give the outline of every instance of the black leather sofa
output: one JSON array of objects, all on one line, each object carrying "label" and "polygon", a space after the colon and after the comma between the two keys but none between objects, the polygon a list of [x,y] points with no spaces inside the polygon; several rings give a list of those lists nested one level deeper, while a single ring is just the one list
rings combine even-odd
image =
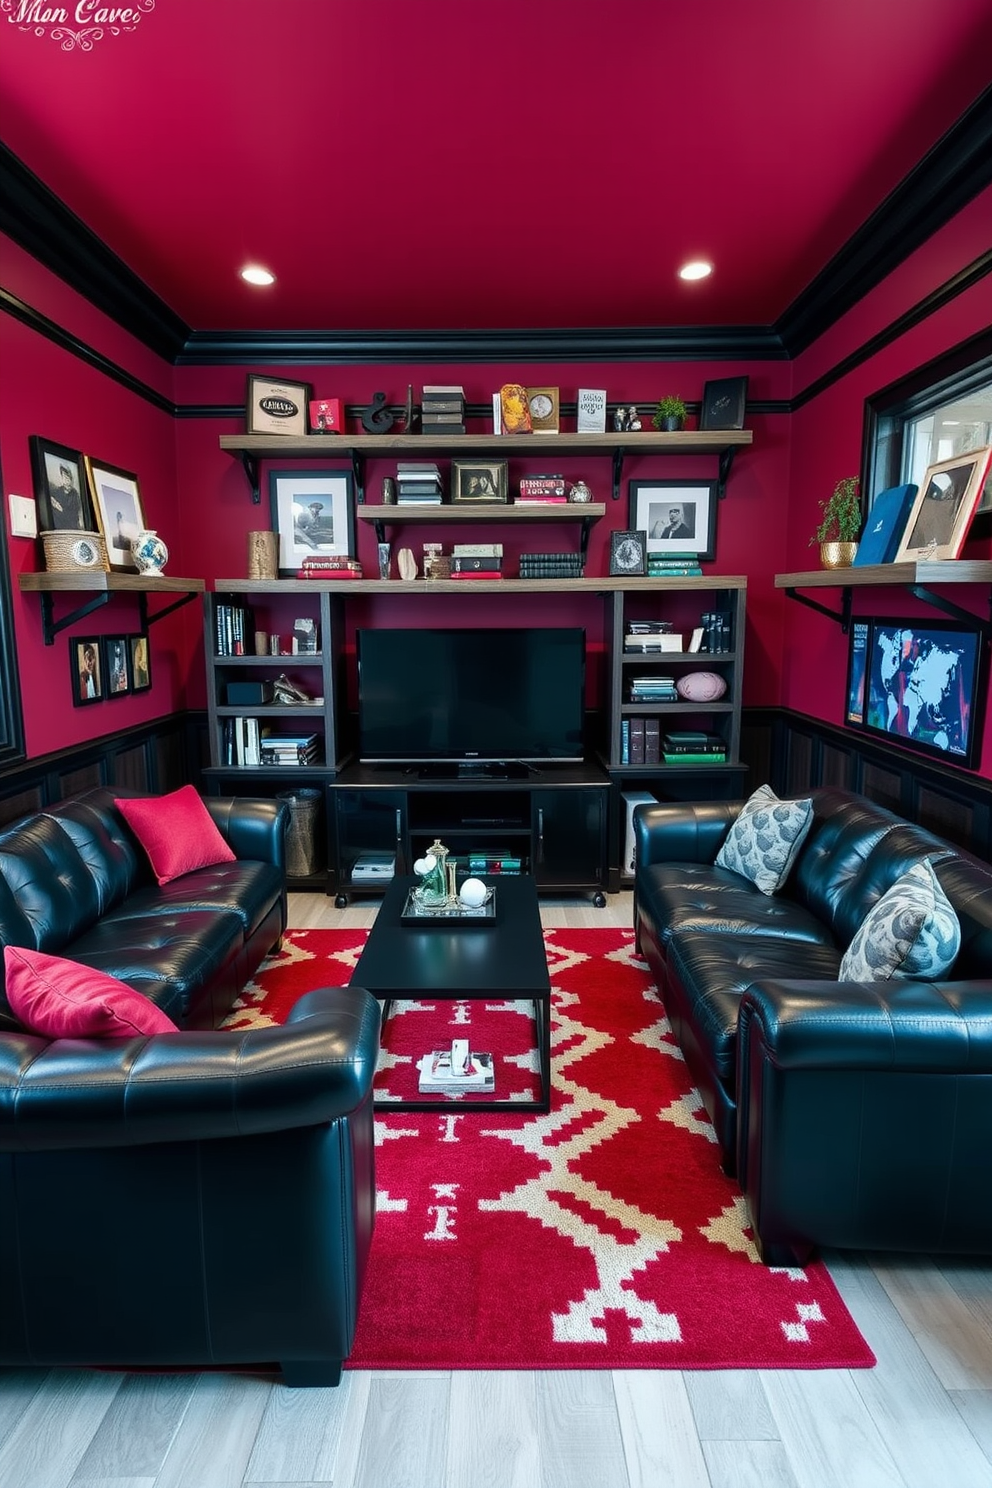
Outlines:
[{"label": "black leather sofa", "polygon": [[352,1344],[374,1219],[374,1153],[371,1091],[378,1049],[380,1009],[369,993],[353,987],[317,989],[299,1000],[285,1026],[230,1030],[212,1028],[285,928],[284,803],[236,799],[206,803],[239,860],[188,874],[159,889],[107,792],[97,790],[14,824],[0,834],[0,937],[110,971],[156,1001],[182,1029],[149,1037],[46,1040],[20,1029],[8,1008],[0,1034],[0,1252],[5,1301],[0,1310],[0,1366],[232,1367],[280,1368],[286,1384],[336,1384]]},{"label": "black leather sofa", "polygon": [[[636,942],[652,969],[675,1036],[716,1130],[725,1169],[738,1175],[756,1245],[767,1264],[800,1265],[817,1246],[975,1252],[992,1251],[992,1187],[983,1181],[992,1126],[992,867],[853,792],[814,789],[812,825],[784,886],[771,897],[713,861],[743,803],[666,804],[637,807],[634,910]],[[961,948],[949,975],[941,981],[838,982],[839,962],[866,914],[908,868],[928,858],[961,923]]]}]

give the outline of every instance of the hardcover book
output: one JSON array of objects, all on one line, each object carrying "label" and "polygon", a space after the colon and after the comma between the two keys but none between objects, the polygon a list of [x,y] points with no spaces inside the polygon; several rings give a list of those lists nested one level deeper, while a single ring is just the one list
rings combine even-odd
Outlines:
[{"label": "hardcover book", "polygon": [[606,390],[579,389],[577,397],[577,433],[605,433],[606,415],[607,395]]},{"label": "hardcover book", "polygon": [[504,435],[531,433],[533,429],[527,391],[523,386],[515,384],[505,384],[500,389],[502,428]]},{"label": "hardcover book", "polygon": [[864,526],[852,566],[861,566],[893,562],[918,488],[915,484],[903,484],[883,491],[876,497]]}]

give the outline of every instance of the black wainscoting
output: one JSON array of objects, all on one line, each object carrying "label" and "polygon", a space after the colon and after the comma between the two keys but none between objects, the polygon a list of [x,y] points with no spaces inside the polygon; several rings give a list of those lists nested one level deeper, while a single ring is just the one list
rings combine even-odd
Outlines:
[{"label": "black wainscoting", "polygon": [[816,786],[833,786],[856,791],[987,861],[992,861],[992,783],[985,778],[867,738],[855,732],[784,709],[745,709],[742,718],[742,758],[749,767],[749,791],[766,781],[781,795],[795,795]]},{"label": "black wainscoting", "polygon": [[0,772],[0,827],[82,790],[102,785],[120,786],[158,795],[190,782],[200,788],[206,738],[206,720],[203,712],[183,712],[97,738],[83,745],[41,756]]}]

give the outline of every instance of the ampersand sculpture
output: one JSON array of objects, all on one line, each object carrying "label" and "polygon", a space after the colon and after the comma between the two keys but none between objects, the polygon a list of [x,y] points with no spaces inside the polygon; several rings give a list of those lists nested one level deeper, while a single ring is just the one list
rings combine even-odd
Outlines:
[{"label": "ampersand sculpture", "polygon": [[361,415],[361,422],[364,429],[371,434],[385,434],[392,428],[394,421],[394,416],[385,406],[387,395],[383,392],[376,392],[373,396],[372,403]]}]

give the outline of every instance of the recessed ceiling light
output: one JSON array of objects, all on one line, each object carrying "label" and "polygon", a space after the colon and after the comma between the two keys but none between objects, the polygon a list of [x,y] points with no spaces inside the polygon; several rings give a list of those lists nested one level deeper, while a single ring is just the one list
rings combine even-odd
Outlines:
[{"label": "recessed ceiling light", "polygon": [[253,265],[244,267],[240,272],[240,276],[248,283],[258,286],[268,286],[275,282],[275,277],[271,272],[260,266]]},{"label": "recessed ceiling light", "polygon": [[701,260],[689,261],[678,270],[680,279],[688,281],[693,281],[707,278],[713,271],[713,264]]}]

